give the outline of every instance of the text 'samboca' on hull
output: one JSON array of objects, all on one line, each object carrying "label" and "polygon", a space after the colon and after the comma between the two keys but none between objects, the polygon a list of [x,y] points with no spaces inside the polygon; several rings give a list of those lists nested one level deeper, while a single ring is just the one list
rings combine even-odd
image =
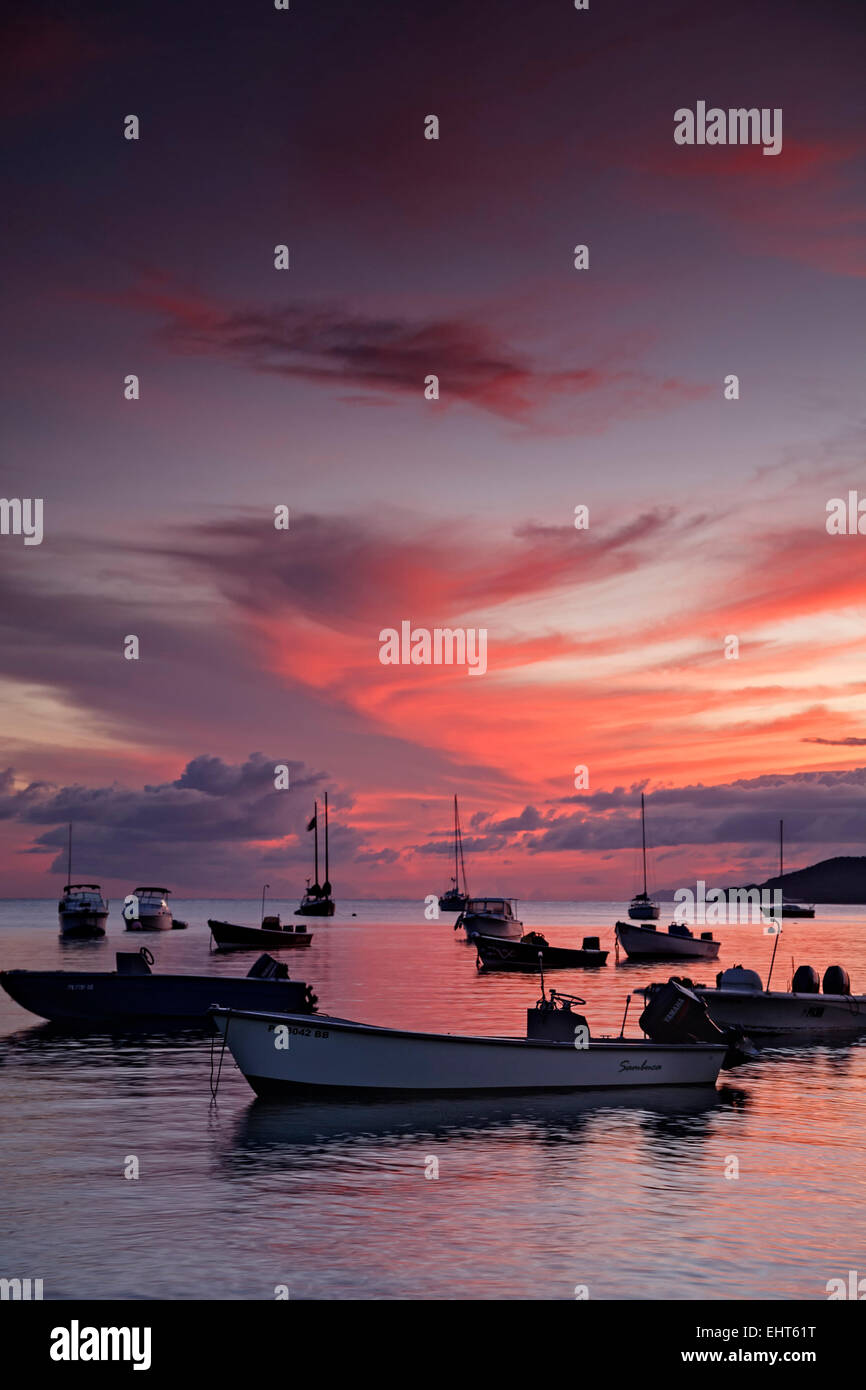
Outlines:
[{"label": "text 'samboca' on hull", "polygon": [[616,940],[630,959],[715,959],[718,955],[721,943],[713,938],[711,932],[702,933],[701,937],[695,937],[685,925],[673,922],[666,931],[659,931],[656,927],[630,922],[616,922],[615,927]]},{"label": "text 'samboca' on hull", "polygon": [[212,1006],[220,1004],[233,1008],[285,1009],[301,1015],[315,1011],[316,998],[308,984],[289,979],[286,967],[264,954],[244,977],[152,974],[153,955],[144,947],[137,953],[117,952],[117,972],[101,972],[8,970],[0,972],[0,984],[13,1000],[26,1010],[54,1023],[128,1026],[177,1024],[207,1026]]},{"label": "text 'samboca' on hull", "polygon": [[527,1012],[526,1037],[501,1037],[413,1032],[318,1015],[314,1019],[263,1011],[214,1009],[215,1022],[242,1073],[259,1096],[290,1095],[294,1092],[452,1094],[475,1092],[529,1092],[669,1086],[713,1085],[728,1054],[728,1042],[692,994],[677,1003],[675,1020],[670,1005],[663,1000],[661,1009],[648,1005],[641,1018],[641,1028],[651,1034],[659,1029],[664,1039],[590,1038],[586,1019],[571,1008],[584,1000],[552,991]]},{"label": "text 'samboca' on hull", "polygon": [[476,965],[480,972],[537,970],[540,962],[546,969],[599,967],[606,963],[608,952],[600,949],[599,937],[584,937],[582,948],[552,947],[541,933],[531,931],[517,940],[478,934],[472,938],[477,951]]},{"label": "text 'samboca' on hull", "polygon": [[473,939],[477,936],[500,937],[519,939],[523,933],[523,923],[515,917],[513,901],[503,898],[470,898],[466,906],[455,922],[454,931],[464,928],[467,938]]},{"label": "text 'samboca' on hull", "polygon": [[[817,970],[807,964],[796,969],[789,992],[764,990],[759,973],[738,965],[718,974],[716,987],[696,985],[683,981],[706,1006],[709,1016],[721,1027],[740,1029],[751,1037],[761,1039],[827,1038],[866,1034],[866,995],[851,994],[848,972],[838,964],[826,968],[820,988]],[[660,986],[650,986],[647,995]]]}]

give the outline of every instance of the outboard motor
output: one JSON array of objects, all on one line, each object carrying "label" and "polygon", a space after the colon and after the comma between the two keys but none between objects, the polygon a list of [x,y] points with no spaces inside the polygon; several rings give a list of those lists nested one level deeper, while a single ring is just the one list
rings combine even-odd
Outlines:
[{"label": "outboard motor", "polygon": [[793,993],[815,994],[819,993],[819,977],[816,969],[808,965],[800,965],[794,974],[792,984]]},{"label": "outboard motor", "polygon": [[722,1031],[709,1017],[705,1003],[689,989],[675,979],[653,990],[638,1023],[642,1030],[653,1042],[668,1043],[681,1043],[697,1041],[724,1043],[725,1037]]},{"label": "outboard motor", "polygon": [[822,984],[823,994],[847,995],[851,994],[849,974],[845,968],[838,965],[831,965],[825,971]]},{"label": "outboard motor", "polygon": [[263,953],[256,961],[248,972],[247,978],[273,979],[290,979],[287,966],[283,963],[276,960],[267,953]]}]

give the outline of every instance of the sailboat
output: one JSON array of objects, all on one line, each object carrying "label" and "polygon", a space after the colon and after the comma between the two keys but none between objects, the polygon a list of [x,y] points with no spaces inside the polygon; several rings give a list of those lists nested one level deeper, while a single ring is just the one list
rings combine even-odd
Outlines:
[{"label": "sailboat", "polygon": [[[782,917],[795,918],[815,918],[815,906],[787,900],[783,897],[781,912]],[[784,888],[782,882],[784,871],[784,854],[783,849],[784,821],[780,819],[780,867],[779,871],[780,887],[784,894]],[[774,916],[774,909],[771,905],[761,909],[765,915]]]},{"label": "sailboat", "polygon": [[72,884],[71,879],[72,853],[72,826],[70,822],[68,833],[67,880],[58,906],[60,936],[65,939],[78,939],[97,938],[105,935],[105,926],[110,908],[102,895],[99,884]]},{"label": "sailboat", "polygon": [[329,878],[328,799],[326,791],[324,799],[324,832],[325,878],[323,883],[319,885],[318,826],[318,802],[314,800],[314,814],[307,826],[307,831],[315,831],[314,854],[315,879],[312,886],[308,878],[304,896],[300,905],[295,911],[295,915],[325,916],[333,916],[336,908],[331,896],[332,889]]},{"label": "sailboat", "polygon": [[[452,887],[439,897],[439,907],[441,911],[462,912],[467,906],[469,899],[463,854],[462,834],[459,817],[458,800],[455,794],[454,799],[454,851],[455,873],[452,879]],[[460,875],[462,869],[463,891],[460,890]]]},{"label": "sailboat", "polygon": [[659,904],[652,901],[649,897],[647,891],[647,871],[645,821],[645,798],[642,792],[641,798],[642,855],[643,871],[643,891],[635,894],[629,906],[628,914],[631,919],[642,921],[659,919]]}]

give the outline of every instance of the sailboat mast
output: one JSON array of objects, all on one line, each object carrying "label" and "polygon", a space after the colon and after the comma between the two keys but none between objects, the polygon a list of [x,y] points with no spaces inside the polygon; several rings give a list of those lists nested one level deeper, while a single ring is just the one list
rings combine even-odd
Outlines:
[{"label": "sailboat mast", "polygon": [[315,871],[315,877],[314,881],[317,886],[319,882],[318,853],[318,805],[317,800],[314,800],[314,817]]},{"label": "sailboat mast", "polygon": [[468,895],[468,890],[465,867],[465,863],[462,839],[462,832],[460,828],[459,817],[458,813],[457,828],[459,844],[460,861],[463,879],[463,892]]},{"label": "sailboat mast", "polygon": [[457,797],[455,793],[454,800],[454,853],[455,873],[454,877],[455,889],[459,890],[458,842],[458,808]]},{"label": "sailboat mast", "polygon": [[642,792],[641,797],[642,844],[643,876],[643,896],[647,897],[647,878],[646,855],[645,816],[645,802],[644,795]]},{"label": "sailboat mast", "polygon": [[72,823],[69,823],[68,828],[68,844],[67,867],[67,885],[71,882],[72,845]]},{"label": "sailboat mast", "polygon": [[329,852],[328,829],[328,795],[325,791],[325,884],[329,886]]},{"label": "sailboat mast", "polygon": [[780,878],[783,877],[783,831],[784,821],[780,819]]}]

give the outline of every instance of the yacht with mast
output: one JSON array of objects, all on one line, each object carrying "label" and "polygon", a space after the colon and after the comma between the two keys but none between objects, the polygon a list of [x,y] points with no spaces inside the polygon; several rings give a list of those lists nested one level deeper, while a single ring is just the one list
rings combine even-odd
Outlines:
[{"label": "yacht with mast", "polygon": [[323,884],[319,884],[318,802],[314,800],[314,814],[307,826],[307,831],[314,831],[314,864],[315,878],[313,884],[307,879],[306,889],[301,903],[295,911],[295,915],[321,916],[334,916],[335,906],[331,896],[332,890],[329,878],[328,797],[326,791],[324,798],[324,862],[325,876]]},{"label": "yacht with mast", "polygon": [[71,882],[72,866],[72,826],[70,822],[68,829],[67,880],[58,906],[60,936],[64,939],[90,939],[104,936],[109,907],[102,895],[100,884],[75,884]]},{"label": "yacht with mast", "polygon": [[[785,899],[783,882],[784,870],[784,820],[780,819],[779,843],[780,857],[779,880],[783,898],[781,909],[781,917],[796,918],[815,918],[815,905],[801,903]],[[774,910],[772,906],[762,908],[764,915],[774,916]]]},{"label": "yacht with mast", "polygon": [[658,919],[660,910],[659,904],[651,900],[647,891],[647,869],[646,846],[645,817],[645,798],[642,792],[641,797],[642,860],[643,870],[643,891],[635,894],[628,908],[628,915],[632,920],[645,921]]},{"label": "yacht with mast", "polygon": [[[452,887],[439,897],[439,910],[447,912],[463,912],[469,901],[468,889],[463,852],[462,834],[459,816],[458,799],[455,793],[454,800],[454,861],[455,871],[452,881]],[[460,889],[460,878],[462,870],[463,890]]]}]

